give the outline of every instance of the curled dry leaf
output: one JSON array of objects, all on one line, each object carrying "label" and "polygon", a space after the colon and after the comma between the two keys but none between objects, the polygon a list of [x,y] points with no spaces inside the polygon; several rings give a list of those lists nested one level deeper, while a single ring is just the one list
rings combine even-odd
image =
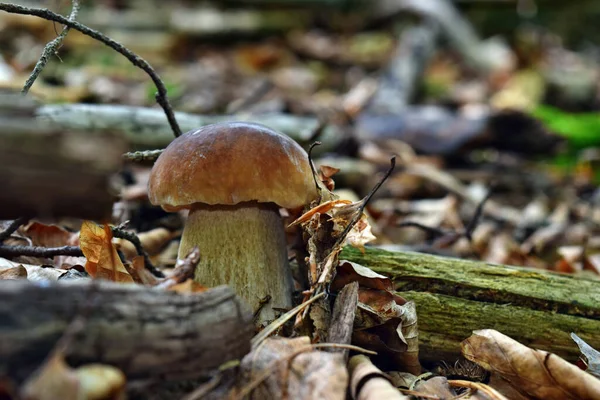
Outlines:
[{"label": "curled dry leaf", "polygon": [[340,171],[340,169],[324,165],[321,165],[319,169],[320,169],[319,174],[319,179],[329,191],[333,191],[335,188],[335,182],[331,177]]},{"label": "curled dry leaf", "polygon": [[60,352],[56,352],[43,364],[37,372],[24,383],[21,392],[22,398],[26,400],[45,400],[68,399],[93,400],[107,400],[123,398],[125,383],[125,376],[121,371],[111,366],[97,364],[87,365],[74,369],[68,366]]},{"label": "curled dry leaf", "polygon": [[242,379],[239,381],[249,384],[254,381],[262,380],[262,384],[255,386],[247,398],[252,399],[283,398],[282,394],[287,394],[287,399],[291,400],[312,399],[345,399],[348,377],[347,370],[341,354],[321,351],[316,350],[310,346],[310,339],[304,336],[292,339],[276,337],[267,339],[259,346],[244,357],[241,363]]},{"label": "curled dry leaf", "polygon": [[350,391],[353,399],[358,400],[376,400],[380,399],[393,400],[408,400],[409,397],[402,395],[391,383],[389,377],[376,367],[372,363],[369,358],[363,355],[356,355],[351,358],[348,364],[350,375]]},{"label": "curled dry leaf", "polygon": [[8,270],[23,267],[27,273],[25,277],[31,281],[56,281],[67,272],[66,270],[54,268],[47,266],[46,267],[42,266],[26,264],[12,261],[2,258],[0,258],[0,271]]},{"label": "curled dry leaf", "polygon": [[581,358],[583,362],[586,367],[586,371],[591,374],[600,379],[600,352],[595,349],[588,344],[578,336],[574,333],[571,333],[571,338],[575,341],[581,352]]},{"label": "curled dry leaf", "polygon": [[342,260],[338,266],[335,278],[331,285],[331,289],[335,290],[351,282],[359,282],[359,300],[354,325],[353,343],[359,346],[376,351],[383,357],[403,366],[406,371],[416,374],[420,373],[421,369],[418,357],[418,339],[417,316],[414,302],[407,301],[393,292],[393,284],[389,278],[378,274],[368,268],[356,263]]},{"label": "curled dry leaf", "polygon": [[85,267],[86,271],[94,278],[99,279],[105,279],[117,282],[132,283],[133,279],[124,266],[119,257],[116,249],[112,242],[112,233],[110,227],[107,225],[100,226],[91,221],[84,221],[81,228],[80,235],[80,246],[87,260]]},{"label": "curled dry leaf", "polygon": [[600,399],[600,380],[583,371],[554,354],[529,348],[495,330],[486,329],[474,331],[472,336],[465,340],[461,344],[463,355],[468,359],[477,363],[489,371],[498,374],[520,392],[536,399],[580,399],[585,400]]}]

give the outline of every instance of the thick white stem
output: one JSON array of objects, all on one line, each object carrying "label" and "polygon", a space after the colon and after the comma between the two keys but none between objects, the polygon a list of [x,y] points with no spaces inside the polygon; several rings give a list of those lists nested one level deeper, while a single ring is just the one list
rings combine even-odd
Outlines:
[{"label": "thick white stem", "polygon": [[205,286],[212,287],[225,284],[230,286],[254,311],[259,308],[262,300],[270,296],[270,301],[263,305],[258,320],[260,322],[272,320],[276,317],[274,308],[290,308],[292,304],[292,278],[288,263],[284,226],[276,205],[251,202],[233,206],[218,206],[198,205],[190,211],[184,230],[179,250],[179,258],[185,257],[194,246],[198,246],[200,250],[200,261],[195,274],[195,280]]}]

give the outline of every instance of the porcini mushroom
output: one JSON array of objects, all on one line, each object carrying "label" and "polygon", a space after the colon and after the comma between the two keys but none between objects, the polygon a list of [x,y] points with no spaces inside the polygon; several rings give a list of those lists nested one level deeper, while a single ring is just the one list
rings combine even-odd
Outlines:
[{"label": "porcini mushroom", "polygon": [[295,209],[307,204],[317,196],[316,189],[307,154],[298,144],[288,137],[260,124],[243,122],[225,122],[205,126],[197,130],[185,133],[171,142],[154,164],[149,181],[149,200],[167,211],[189,210],[179,248],[179,258],[184,258],[193,247],[198,246],[200,251],[200,262],[195,272],[195,281],[209,287],[227,284],[256,311],[262,306],[259,321],[267,321],[276,317],[273,308],[289,308],[292,304],[292,279],[288,264],[285,230],[279,208]]}]

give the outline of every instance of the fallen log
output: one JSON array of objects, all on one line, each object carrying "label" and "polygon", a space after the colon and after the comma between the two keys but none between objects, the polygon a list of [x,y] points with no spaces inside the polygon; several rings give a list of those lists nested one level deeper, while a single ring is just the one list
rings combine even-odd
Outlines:
[{"label": "fallen log", "polygon": [[77,281],[49,283],[38,285],[26,280],[0,282],[0,374],[7,374],[10,379],[20,382],[28,376],[40,365],[73,320],[79,316],[84,318],[84,328],[75,335],[67,347],[67,360],[72,367],[93,362],[116,366],[126,374],[129,383],[136,381],[153,381],[163,382],[206,378],[225,362],[242,358],[250,349],[250,339],[254,332],[251,313],[242,304],[229,287],[221,286],[201,293],[185,295],[141,286],[94,281]]},{"label": "fallen log", "polygon": [[18,93],[0,94],[0,157],[2,168],[0,168],[0,180],[3,184],[3,189],[0,193],[0,219],[13,219],[21,216],[40,217],[54,217],[69,216],[89,219],[102,220],[111,217],[113,203],[117,199],[113,185],[114,176],[122,166],[121,154],[126,148],[124,140],[108,132],[98,132],[94,134],[82,134],[66,129],[61,129],[37,120],[34,115],[37,104]]},{"label": "fallen log", "polygon": [[579,349],[569,336],[574,332],[593,347],[600,348],[600,280],[528,268],[508,266],[408,252],[391,252],[368,248],[364,254],[355,249],[346,247],[340,257],[368,267],[380,274],[390,277],[400,295],[416,303],[419,328],[420,358],[425,361],[455,360],[460,354],[460,342],[470,336],[473,330],[489,328],[497,330],[526,345],[552,352],[570,361],[575,361],[579,355]]},{"label": "fallen log", "polygon": [[[163,147],[169,144],[174,138],[167,121],[162,110],[153,108],[113,105],[69,104],[58,104],[54,105],[44,105],[36,110],[37,119],[56,128],[84,131],[88,133],[109,132],[117,133],[126,139],[133,147],[142,148]],[[259,122],[285,134],[301,144],[307,145],[319,125],[317,118],[303,117],[277,113],[256,115],[248,114],[224,115],[201,115],[179,112],[175,112],[176,118],[183,132],[198,128],[202,126],[214,123],[234,120]],[[331,126],[325,128],[317,140],[321,141],[322,145],[315,148],[315,153],[329,151],[343,140],[338,130]]]}]

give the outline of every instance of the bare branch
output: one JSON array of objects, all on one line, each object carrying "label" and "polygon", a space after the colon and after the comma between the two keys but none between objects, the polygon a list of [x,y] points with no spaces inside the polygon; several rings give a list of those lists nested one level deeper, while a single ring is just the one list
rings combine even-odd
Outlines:
[{"label": "bare branch", "polygon": [[158,149],[156,150],[150,150],[142,151],[130,152],[123,154],[123,159],[127,161],[136,162],[153,162],[157,160],[160,155],[165,149]]},{"label": "bare branch", "polygon": [[[31,74],[27,80],[21,92],[26,95],[29,90],[42,71],[49,60],[49,57],[56,53],[70,29],[68,26],[65,26],[60,34],[53,40],[48,43],[44,48],[42,53]],[[74,21],[79,10],[79,0],[72,0],[72,9],[68,20]]]},{"label": "bare branch", "polygon": [[72,29],[76,30],[101,42],[123,55],[134,65],[145,71],[151,78],[158,90],[155,97],[159,105],[163,108],[173,132],[176,137],[180,136],[182,132],[175,118],[174,113],[168,100],[166,87],[149,63],[119,43],[97,31],[70,19],[66,18],[47,9],[31,8],[9,3],[0,3],[0,10],[11,13],[36,16],[48,20],[60,23]]},{"label": "bare branch", "polygon": [[14,246],[0,245],[0,257],[15,257],[20,256],[43,257],[52,257],[61,255],[70,256],[84,256],[79,246],[66,246],[50,248],[35,246]]},{"label": "bare branch", "polygon": [[0,243],[1,243],[9,237],[21,226],[25,224],[29,221],[29,217],[20,217],[22,218],[15,219],[4,231],[0,232]]},{"label": "bare branch", "polygon": [[139,255],[143,256],[145,268],[149,270],[154,276],[163,278],[164,274],[153,265],[148,254],[143,247],[139,238],[135,233],[126,230],[120,226],[118,227],[111,227],[112,232],[114,237],[123,239],[127,240],[133,244],[138,254]]}]

